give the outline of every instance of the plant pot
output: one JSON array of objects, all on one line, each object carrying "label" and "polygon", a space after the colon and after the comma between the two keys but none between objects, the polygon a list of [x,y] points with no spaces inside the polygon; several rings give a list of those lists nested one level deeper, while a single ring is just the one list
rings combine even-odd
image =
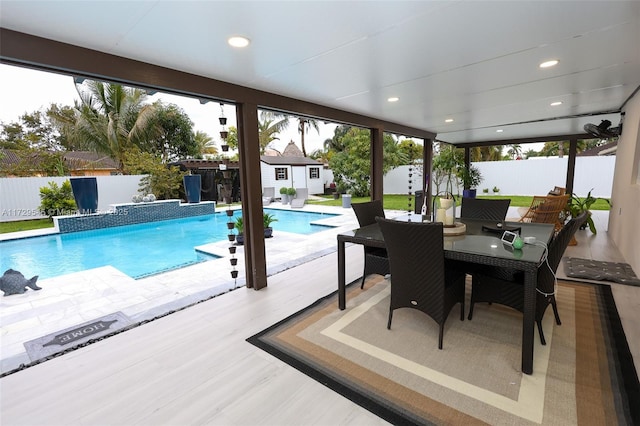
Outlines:
[{"label": "plant pot", "polygon": [[184,175],[183,180],[186,198],[188,203],[199,203],[201,200],[201,176],[197,174],[195,175]]},{"label": "plant pot", "polygon": [[219,121],[220,125],[224,126],[225,124],[226,126],[227,121],[227,117],[219,117]]},{"label": "plant pot", "polygon": [[93,177],[81,177],[79,178],[72,178],[70,181],[75,201],[80,214],[88,214],[97,212],[98,200],[97,178]]},{"label": "plant pot", "polygon": [[270,227],[266,227],[268,228],[264,228],[264,237],[267,238],[271,238],[273,234],[273,229]]},{"label": "plant pot", "polygon": [[231,258],[230,260],[229,258],[231,266],[236,266],[238,261],[238,259],[236,258]]},{"label": "plant pot", "polygon": [[236,237],[236,243],[239,245],[243,245],[244,241],[244,237],[243,234],[238,234]]},{"label": "plant pot", "polygon": [[464,189],[463,192],[463,197],[468,198],[476,198],[477,189]]},{"label": "plant pot", "polygon": [[338,192],[334,192],[333,194],[333,198],[336,200],[338,200],[340,197],[340,193]]},{"label": "plant pot", "polygon": [[233,279],[237,278],[238,274],[238,271],[234,270],[235,271],[231,271],[231,275]]},{"label": "plant pot", "polygon": [[281,194],[281,203],[284,204],[288,204],[290,200],[289,199],[289,195],[287,194]]},{"label": "plant pot", "polygon": [[234,246],[230,246],[229,249],[229,253],[231,254],[235,254],[236,252],[236,247]]}]

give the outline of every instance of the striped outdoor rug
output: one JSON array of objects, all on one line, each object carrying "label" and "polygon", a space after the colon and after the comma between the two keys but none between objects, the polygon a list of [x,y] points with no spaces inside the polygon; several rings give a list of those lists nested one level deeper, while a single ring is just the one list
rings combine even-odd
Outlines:
[{"label": "striped outdoor rug", "polygon": [[349,286],[347,310],[338,311],[336,294],[332,294],[247,340],[383,418],[395,424],[595,424],[640,424],[640,386],[609,286],[564,282],[559,283],[557,298],[562,325],[556,327],[552,312],[547,313],[543,322],[547,346],[541,346],[536,332],[534,375],[523,375],[520,371],[522,314],[499,305],[476,304],[473,321],[459,321],[459,306],[454,307],[446,323],[443,350],[437,350],[438,327],[426,314],[410,309],[395,310],[391,331],[386,329],[389,301],[389,282],[379,277],[370,277],[363,291],[356,285]]}]

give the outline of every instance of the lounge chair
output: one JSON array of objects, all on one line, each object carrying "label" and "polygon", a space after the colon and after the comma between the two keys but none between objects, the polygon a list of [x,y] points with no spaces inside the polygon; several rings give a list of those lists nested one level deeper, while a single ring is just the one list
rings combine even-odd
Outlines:
[{"label": "lounge chair", "polygon": [[296,188],[296,193],[295,198],[291,200],[290,205],[291,203],[291,208],[302,208],[306,202],[308,198],[308,189],[306,188]]},{"label": "lounge chair", "polygon": [[263,191],[262,198],[262,205],[265,206],[271,204],[271,203],[275,197],[275,188],[273,187],[265,187]]}]

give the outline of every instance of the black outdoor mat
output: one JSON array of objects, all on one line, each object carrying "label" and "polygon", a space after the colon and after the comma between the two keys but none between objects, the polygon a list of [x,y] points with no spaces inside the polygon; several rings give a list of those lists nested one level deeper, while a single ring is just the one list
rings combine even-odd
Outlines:
[{"label": "black outdoor mat", "polygon": [[578,258],[564,257],[565,273],[567,277],[588,279],[602,281],[609,281],[629,285],[640,286],[640,281],[629,264],[625,263],[609,262]]}]

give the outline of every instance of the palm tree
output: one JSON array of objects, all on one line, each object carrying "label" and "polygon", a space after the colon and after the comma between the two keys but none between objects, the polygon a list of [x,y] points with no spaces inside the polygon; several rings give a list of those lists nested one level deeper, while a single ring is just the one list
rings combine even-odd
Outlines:
[{"label": "palm tree", "polygon": [[507,153],[511,158],[516,159],[521,155],[522,150],[521,145],[517,144],[514,144],[510,145],[506,145],[510,147],[507,152]]},{"label": "palm tree", "polygon": [[138,89],[130,88],[117,84],[104,83],[98,81],[86,80],[82,87],[76,86],[81,101],[75,101],[75,121],[71,135],[73,139],[88,142],[98,152],[102,152],[107,154],[117,161],[119,169],[122,169],[124,154],[127,149],[133,146],[138,146],[151,135],[159,132],[152,124],[155,118],[156,110],[155,105],[144,105],[147,95],[145,91]]},{"label": "palm tree", "polygon": [[193,136],[197,146],[199,154],[202,156],[205,154],[216,155],[218,154],[218,150],[212,137],[205,132],[201,131],[196,131]]},{"label": "palm tree", "polygon": [[264,110],[260,112],[260,117],[258,125],[260,149],[260,153],[263,154],[268,145],[275,140],[279,140],[278,134],[287,128],[289,124],[289,117],[283,114]]},{"label": "palm tree", "polygon": [[301,135],[301,148],[304,156],[307,156],[306,152],[305,143],[305,133],[307,133],[309,127],[314,128],[319,135],[319,124],[317,120],[303,117],[298,117],[298,131]]}]

